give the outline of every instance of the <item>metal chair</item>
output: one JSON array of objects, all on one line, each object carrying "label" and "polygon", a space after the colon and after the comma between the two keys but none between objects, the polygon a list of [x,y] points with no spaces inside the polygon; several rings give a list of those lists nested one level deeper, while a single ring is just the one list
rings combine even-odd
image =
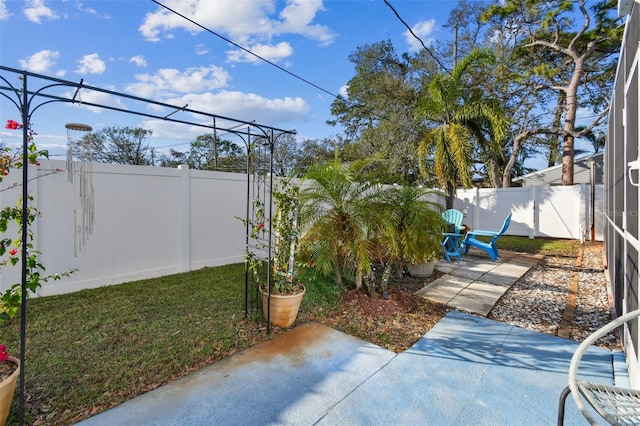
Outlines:
[{"label": "metal chair", "polygon": [[572,357],[569,370],[568,386],[562,392],[559,400],[558,425],[562,426],[564,422],[565,403],[567,396],[571,394],[580,412],[591,425],[599,425],[598,421],[594,418],[585,405],[584,401],[594,409],[605,420],[612,425],[623,425],[640,424],[640,390],[630,389],[612,385],[581,381],[577,379],[578,368],[583,355],[588,348],[598,339],[625,323],[640,316],[640,309],[628,313],[619,317],[592,334],[579,345]]}]

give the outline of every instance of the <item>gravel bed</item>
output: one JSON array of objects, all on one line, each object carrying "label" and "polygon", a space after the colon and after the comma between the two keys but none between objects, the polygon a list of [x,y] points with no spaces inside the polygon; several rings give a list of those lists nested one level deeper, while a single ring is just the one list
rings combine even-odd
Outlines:
[{"label": "gravel bed", "polygon": [[[611,320],[610,306],[608,301],[607,282],[602,263],[602,244],[583,246],[582,267],[576,267],[576,257],[548,256],[512,286],[491,311],[489,318],[542,333],[557,335],[562,321],[570,292],[572,279],[576,278],[578,283],[578,293],[576,299],[576,306],[572,320],[568,328],[569,338],[580,341]],[[616,340],[613,333],[598,340],[597,344],[609,347],[616,347]]]}]

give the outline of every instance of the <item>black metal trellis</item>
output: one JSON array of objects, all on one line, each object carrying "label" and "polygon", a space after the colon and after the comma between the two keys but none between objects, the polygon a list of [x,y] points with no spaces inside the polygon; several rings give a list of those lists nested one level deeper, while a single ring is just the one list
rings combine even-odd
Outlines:
[{"label": "black metal trellis", "polygon": [[[267,325],[267,333],[271,333],[271,300],[273,260],[276,249],[273,240],[274,235],[273,224],[274,205],[273,190],[278,183],[274,178],[274,152],[278,138],[287,133],[283,132],[276,134],[273,128],[267,135],[253,138],[247,136],[247,194],[245,226],[246,224],[245,279],[245,315],[257,321],[262,319],[264,315]],[[262,298],[264,292],[266,299]]]},{"label": "black metal trellis", "polygon": [[[268,141],[271,162],[269,176],[272,180],[272,163],[273,145],[276,134],[294,134],[295,130],[286,130],[259,124],[254,121],[247,121],[187,108],[188,105],[178,106],[84,84],[83,80],[73,82],[0,65],[0,95],[14,105],[20,113],[23,126],[22,153],[28,152],[28,131],[32,116],[40,107],[56,102],[77,104],[176,123],[194,126],[212,130],[219,130],[240,136],[246,142],[247,156],[248,195],[250,186],[249,170],[259,170],[250,161],[252,148],[259,140]],[[25,370],[27,299],[28,294],[27,283],[27,265],[23,260],[21,275],[21,321],[20,352],[19,424],[24,425],[25,391]],[[135,108],[127,108],[78,100],[80,90],[106,94],[124,101],[138,102],[145,106],[153,105],[165,114],[141,111]],[[28,212],[28,168],[26,163],[22,170],[22,216],[26,216]],[[22,240],[22,259],[27,259],[28,229],[23,227],[21,236]],[[249,313],[249,288],[245,285],[245,314]],[[72,97],[63,91],[70,88],[75,89]],[[29,87],[33,79],[37,86],[34,90]],[[269,187],[269,208],[271,204],[270,182]],[[21,82],[19,86],[11,82],[16,80]],[[246,131],[237,129],[246,125]],[[271,252],[270,240],[267,253]],[[224,124],[217,126],[216,121]]]}]

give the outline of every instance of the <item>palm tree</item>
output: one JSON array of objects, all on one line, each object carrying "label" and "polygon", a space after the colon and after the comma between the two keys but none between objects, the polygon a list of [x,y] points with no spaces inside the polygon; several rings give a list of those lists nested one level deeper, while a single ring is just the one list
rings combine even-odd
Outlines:
[{"label": "palm tree", "polygon": [[441,215],[442,211],[442,205],[439,198],[443,195],[440,191],[412,186],[404,186],[394,185],[388,187],[380,193],[379,207],[376,208],[378,218],[377,225],[375,229],[377,236],[389,257],[389,266],[396,263],[398,274],[402,274],[404,267],[407,263],[418,264],[441,257],[441,250],[442,232],[446,224]]},{"label": "palm tree", "polygon": [[508,123],[503,110],[497,101],[486,97],[478,88],[470,87],[468,76],[473,67],[487,65],[496,61],[490,51],[477,48],[456,65],[451,73],[443,73],[436,76],[431,82],[428,88],[428,95],[420,101],[417,112],[425,120],[436,125],[427,131],[418,148],[420,170],[425,178],[429,178],[426,163],[427,156],[433,151],[434,166],[433,170],[440,185],[447,191],[447,208],[453,208],[453,198],[459,180],[465,188],[471,187],[470,168],[473,162],[472,154],[473,150],[472,141],[480,129],[489,134],[493,146],[506,135]]},{"label": "palm tree", "polygon": [[356,181],[354,169],[348,164],[343,164],[337,159],[312,165],[304,176],[306,184],[300,194],[300,217],[304,233],[300,243],[309,248],[309,253],[316,267],[324,274],[334,273],[337,283],[342,284],[343,273],[356,273],[356,288],[361,288],[363,276],[371,271],[371,254],[369,248],[369,236],[375,213],[371,203],[376,196],[375,184]]}]

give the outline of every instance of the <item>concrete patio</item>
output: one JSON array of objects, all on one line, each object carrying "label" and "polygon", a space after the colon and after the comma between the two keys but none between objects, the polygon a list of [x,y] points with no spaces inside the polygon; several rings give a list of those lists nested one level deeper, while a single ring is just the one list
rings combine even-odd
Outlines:
[{"label": "concrete patio", "polygon": [[[467,255],[462,262],[442,262],[436,267],[445,274],[419,291],[424,296],[458,309],[450,312],[407,351],[398,354],[319,324],[304,324],[274,338],[79,423],[84,426],[121,424],[152,425],[386,425],[413,424],[444,425],[555,425],[557,419],[558,399],[567,382],[570,359],[579,344],[575,341],[531,331],[483,318],[504,292],[542,258],[501,251],[501,259],[495,263],[480,255]],[[591,381],[630,386],[623,354],[594,346],[582,360],[581,376]],[[586,424],[569,397],[565,418],[565,425]]]},{"label": "concrete patio", "polygon": [[500,257],[497,262],[493,262],[488,256],[480,251],[472,249],[466,254],[461,261],[454,260],[450,262],[443,259],[436,264],[436,270],[445,274],[430,283],[416,293],[420,297],[440,303],[450,308],[486,317],[503,294],[519,279],[544,258],[542,255],[536,255],[506,251],[500,251]]},{"label": "concrete patio", "polygon": [[[413,424],[448,425],[468,424],[479,425],[552,425],[556,423],[558,398],[567,381],[567,373],[571,356],[579,344],[573,341],[530,331],[453,310],[406,352],[398,354],[319,324],[304,324],[286,333],[150,392],[80,423],[84,426],[124,424],[147,425],[386,425]],[[628,380],[620,355],[594,346],[583,361],[585,378],[605,383],[624,382]],[[571,398],[567,403],[566,425],[585,425]]]}]

